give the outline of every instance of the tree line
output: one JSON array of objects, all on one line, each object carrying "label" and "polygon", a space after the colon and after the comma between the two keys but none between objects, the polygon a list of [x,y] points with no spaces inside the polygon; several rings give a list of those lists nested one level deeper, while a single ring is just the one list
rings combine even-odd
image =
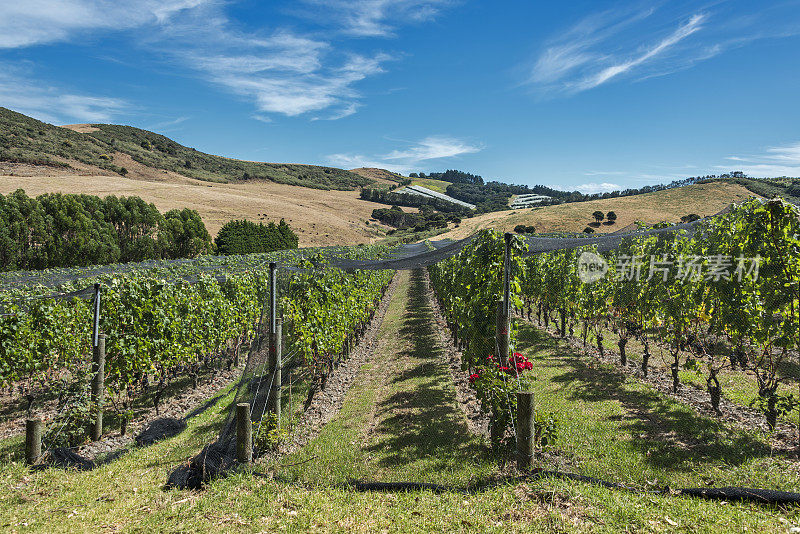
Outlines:
[{"label": "tree line", "polygon": [[174,210],[161,214],[154,205],[136,197],[99,196],[55,193],[30,197],[21,189],[5,196],[0,195],[0,270],[39,269],[139,261],[150,259],[169,259],[193,257],[212,251],[211,238],[198,212],[190,209]]},{"label": "tree line", "polygon": [[449,213],[449,214],[437,212],[428,206],[421,207],[419,213],[408,213],[403,211],[399,206],[395,205],[388,209],[384,208],[374,209],[372,213],[373,218],[389,226],[399,229],[413,228],[417,231],[429,230],[435,228],[446,228],[448,222],[460,223],[461,219],[457,214]]},{"label": "tree line", "polygon": [[483,178],[479,175],[474,175],[470,173],[457,170],[447,170],[442,173],[429,173],[427,176],[424,172],[416,173],[410,173],[409,178],[419,178],[423,179],[427,178],[455,183],[459,183],[483,185],[484,183]]},{"label": "tree line", "polygon": [[391,206],[401,206],[421,208],[425,206],[444,213],[456,214],[461,217],[469,217],[473,213],[470,209],[442,199],[427,197],[420,195],[401,193],[375,188],[362,188],[360,195],[361,199],[378,203],[387,204]]}]

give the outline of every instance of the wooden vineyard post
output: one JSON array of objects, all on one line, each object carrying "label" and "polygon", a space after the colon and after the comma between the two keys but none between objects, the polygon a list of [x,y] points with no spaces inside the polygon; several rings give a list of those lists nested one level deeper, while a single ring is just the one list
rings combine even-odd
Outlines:
[{"label": "wooden vineyard post", "polygon": [[516,434],[517,456],[517,466],[519,471],[527,471],[532,468],[534,459],[535,429],[534,392],[520,392],[517,392],[517,413]]},{"label": "wooden vineyard post", "polygon": [[511,232],[504,235],[504,258],[503,281],[503,298],[497,301],[497,325],[496,329],[497,335],[498,359],[502,366],[508,366],[510,343],[510,314],[511,310],[510,301],[510,251],[512,236]]},{"label": "wooden vineyard post", "polygon": [[504,313],[505,305],[502,300],[497,300],[496,303],[497,314],[496,329],[496,342],[498,353],[497,357],[501,365],[506,366],[508,365],[510,338],[509,317]]},{"label": "wooden vineyard post", "polygon": [[275,332],[270,334],[270,346],[268,367],[272,384],[268,399],[268,408],[269,412],[275,415],[277,427],[280,428],[281,406],[282,372],[282,318],[277,317],[275,321]]},{"label": "wooden vineyard post", "polygon": [[98,334],[93,356],[91,391],[91,402],[94,418],[92,422],[91,437],[93,441],[97,441],[101,439],[103,431],[104,388],[105,347],[106,334]]},{"label": "wooden vineyard post", "polygon": [[27,465],[34,465],[38,460],[41,455],[42,434],[43,424],[42,420],[38,418],[26,419],[25,461]]},{"label": "wooden vineyard post", "polygon": [[269,266],[270,272],[270,277],[269,281],[270,285],[269,298],[270,299],[269,304],[270,313],[269,324],[269,333],[271,334],[275,332],[275,324],[277,316],[277,262],[271,262]]},{"label": "wooden vineyard post", "polygon": [[252,462],[253,453],[252,432],[252,425],[250,415],[250,403],[240,403],[236,405],[236,447],[237,461],[244,464],[248,464]]}]

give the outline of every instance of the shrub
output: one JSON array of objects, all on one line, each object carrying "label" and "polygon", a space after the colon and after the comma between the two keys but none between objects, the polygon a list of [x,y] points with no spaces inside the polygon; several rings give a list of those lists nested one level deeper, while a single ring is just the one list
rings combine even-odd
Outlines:
[{"label": "shrub", "polygon": [[219,253],[225,255],[271,252],[278,250],[293,249],[298,247],[298,238],[283,218],[278,225],[272,222],[266,225],[245,220],[230,221],[221,228],[215,241]]}]

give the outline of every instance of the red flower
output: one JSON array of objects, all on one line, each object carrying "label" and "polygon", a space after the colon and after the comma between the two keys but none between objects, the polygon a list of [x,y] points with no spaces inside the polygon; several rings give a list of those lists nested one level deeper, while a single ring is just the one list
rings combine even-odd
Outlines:
[{"label": "red flower", "polygon": [[474,384],[475,381],[480,377],[480,373],[474,373],[469,376],[469,380],[470,384]]}]

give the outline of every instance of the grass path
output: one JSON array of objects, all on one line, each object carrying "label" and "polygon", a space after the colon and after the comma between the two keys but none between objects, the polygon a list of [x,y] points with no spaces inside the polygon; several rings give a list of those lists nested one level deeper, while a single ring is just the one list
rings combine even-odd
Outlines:
[{"label": "grass path", "polygon": [[[314,440],[291,456],[219,479],[201,492],[162,489],[169,471],[215,437],[230,397],[190,421],[186,432],[150,447],[136,449],[117,460],[87,473],[51,469],[33,473],[18,462],[0,462],[0,532],[481,532],[786,532],[800,520],[796,509],[783,510],[749,503],[726,503],[671,496],[629,493],[566,480],[549,479],[520,483],[504,483],[480,439],[469,434],[442,357],[420,273],[403,272],[381,328],[379,346],[348,391],[342,409]],[[555,463],[564,469],[646,488],[652,483],[674,486],[741,485],[800,490],[800,476],[796,463],[773,457],[758,436],[732,430],[689,410],[613,369],[572,353],[537,328],[522,324],[518,348],[535,362],[537,409],[558,413],[560,435],[544,466]],[[345,483],[352,478],[370,481],[413,481],[476,487],[475,493],[417,491],[394,493],[356,492]]]},{"label": "grass path", "polygon": [[485,453],[481,440],[469,433],[464,416],[456,404],[455,393],[433,323],[431,306],[427,300],[425,282],[420,272],[401,271],[399,287],[391,302],[379,336],[380,344],[368,363],[363,366],[356,382],[349,391],[340,414],[324,428],[317,439],[283,463],[295,463],[314,456],[316,460],[279,472],[288,479],[325,484],[344,482],[350,478],[374,481],[410,481],[465,485],[476,478],[487,476],[496,469]]}]

